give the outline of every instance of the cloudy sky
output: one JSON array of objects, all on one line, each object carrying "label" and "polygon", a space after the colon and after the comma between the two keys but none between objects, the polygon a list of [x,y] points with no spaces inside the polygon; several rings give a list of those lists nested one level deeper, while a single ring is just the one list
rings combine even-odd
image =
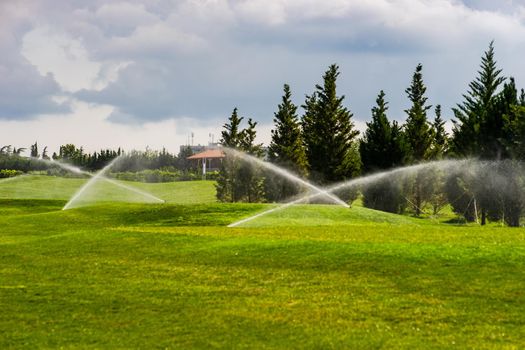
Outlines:
[{"label": "cloudy sky", "polygon": [[146,148],[167,148],[175,152],[194,132],[194,143],[207,143],[212,133],[218,140],[222,126],[236,105],[241,115],[259,121],[259,141],[268,143],[273,114],[280,99],[283,83],[290,83],[296,104],[302,104],[305,95],[312,92],[328,65],[336,62],[341,69],[338,91],[346,96],[345,105],[353,112],[356,126],[362,130],[379,91],[384,89],[390,104],[390,117],[403,122],[408,104],[404,91],[417,64],[422,62],[430,104],[443,104],[445,117],[450,117],[450,108],[457,103],[476,74],[481,56],[491,40],[495,40],[497,60],[505,75],[515,77],[519,87],[525,86],[525,0],[177,0],[117,1],[103,0],[0,0],[0,145],[28,146],[35,141],[55,151],[60,144],[74,143],[93,151],[102,147]]}]

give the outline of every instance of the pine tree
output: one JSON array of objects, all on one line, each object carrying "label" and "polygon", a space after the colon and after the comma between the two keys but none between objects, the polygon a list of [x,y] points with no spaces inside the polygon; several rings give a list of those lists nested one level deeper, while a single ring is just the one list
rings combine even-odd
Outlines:
[{"label": "pine tree", "polygon": [[[432,143],[432,131],[427,119],[427,111],[432,107],[426,105],[427,99],[425,96],[426,88],[423,82],[422,69],[422,65],[418,64],[414,73],[411,84],[405,91],[412,104],[411,108],[405,111],[408,115],[405,126],[405,132],[409,155],[409,159],[411,163],[415,163],[427,160],[430,155],[430,150]],[[412,202],[416,216],[420,216],[424,203],[431,194],[426,191],[429,187],[425,187],[425,183],[424,174],[418,173],[413,184],[412,194],[413,198]]]},{"label": "pine tree", "polygon": [[435,117],[434,121],[432,125],[432,131],[433,137],[431,154],[429,159],[442,159],[447,152],[448,148],[448,135],[445,129],[445,122],[441,116],[441,105],[437,105],[435,109]]},{"label": "pine tree", "polygon": [[480,156],[484,158],[491,156],[489,147],[494,138],[489,135],[482,136],[487,131],[491,134],[499,130],[487,130],[488,127],[496,121],[488,122],[488,120],[499,86],[505,81],[505,77],[501,76],[501,69],[496,68],[496,62],[494,58],[494,43],[491,42],[488,49],[482,58],[478,77],[469,84],[469,89],[467,93],[463,95],[464,101],[455,108],[453,110],[455,118],[451,146],[453,153],[459,156]]},{"label": "pine tree", "polygon": [[[240,195],[238,192],[239,185],[237,182],[237,175],[240,165],[240,161],[233,155],[227,152],[222,162],[216,184],[217,196],[217,200],[224,202],[235,202],[239,200]],[[222,137],[220,142],[225,147],[236,149],[240,147],[243,136],[240,127],[243,118],[238,116],[237,108],[235,107],[227,123],[223,125],[224,130],[221,133]]]},{"label": "pine tree", "polygon": [[305,117],[303,118],[304,136],[311,176],[314,180],[324,183],[328,183],[350,178],[358,174],[360,170],[360,163],[358,151],[355,145],[355,140],[358,134],[351,120],[352,114],[343,104],[344,96],[337,96],[336,87],[336,81],[339,74],[339,67],[333,63],[325,73],[323,77],[323,85],[316,85],[316,91],[312,96],[308,96],[305,105]]},{"label": "pine tree", "polygon": [[[247,161],[241,161],[238,167],[236,175],[236,192],[238,195],[238,199],[249,203],[256,202],[260,202],[264,200],[264,178],[260,167]],[[249,118],[248,121],[248,127],[241,131],[240,150],[252,156],[260,158],[263,155],[262,144],[256,144],[256,122]]]},{"label": "pine tree", "polygon": [[[302,177],[308,176],[308,167],[305,149],[297,114],[297,107],[291,102],[291,93],[289,85],[284,84],[284,93],[281,104],[278,105],[278,110],[274,115],[275,128],[271,131],[272,139],[268,149],[268,157],[271,162],[281,167],[285,168]],[[277,176],[271,174],[267,174],[266,179],[266,192],[267,198],[271,201],[278,201],[289,197],[298,193],[299,189],[296,185]]]},{"label": "pine tree", "polygon": [[385,93],[381,90],[376,100],[377,105],[372,108],[372,121],[366,124],[367,129],[360,144],[360,153],[364,172],[386,169],[392,167],[393,163],[390,157],[389,158],[392,139],[392,127],[389,122],[386,113],[388,109],[388,102],[384,101]]},{"label": "pine tree", "polygon": [[432,141],[432,133],[427,118],[427,111],[432,107],[426,105],[427,99],[425,96],[426,88],[423,82],[422,69],[422,65],[418,64],[412,78],[412,83],[405,91],[412,104],[411,108],[405,111],[408,116],[405,125],[405,133],[409,148],[409,155],[411,162],[420,162],[428,159],[429,152]]},{"label": "pine tree", "polygon": [[[242,159],[234,153],[226,150],[225,157],[222,162],[216,185],[217,195],[218,201],[229,202],[235,202],[242,201],[255,202],[262,201],[264,193],[263,189],[264,185],[264,181],[258,168]],[[244,118],[238,116],[237,108],[235,108],[227,123],[223,127],[221,143],[224,147],[237,150],[258,157],[262,156],[262,144],[255,144],[256,132],[255,127],[258,124],[251,119],[248,120],[248,126],[245,130],[240,128],[241,123]]]},{"label": "pine tree", "polygon": [[[400,148],[397,144],[399,139],[394,140],[393,137],[398,136],[399,132],[397,124],[391,125],[387,117],[388,104],[385,100],[385,92],[381,90],[376,100],[376,105],[372,109],[372,121],[367,124],[367,129],[359,148],[364,171],[368,172],[386,169],[390,168],[399,162],[399,154]],[[362,189],[363,198],[363,202],[366,207],[374,209],[397,213],[401,212],[403,207],[404,199],[401,193],[401,184],[391,179],[386,179],[383,181],[377,181]],[[393,127],[396,128],[393,135]]]},{"label": "pine tree", "polygon": [[242,135],[240,128],[241,123],[244,118],[238,116],[238,111],[237,107],[235,107],[229,119],[229,123],[223,125],[224,130],[221,133],[222,138],[220,142],[222,146],[232,148],[239,148],[241,143]]}]

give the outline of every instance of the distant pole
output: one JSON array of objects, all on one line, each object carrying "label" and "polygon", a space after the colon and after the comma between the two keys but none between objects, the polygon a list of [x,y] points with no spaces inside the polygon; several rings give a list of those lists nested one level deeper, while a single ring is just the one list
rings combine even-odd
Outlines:
[{"label": "distant pole", "polygon": [[206,178],[206,158],[203,158],[202,161],[202,173],[203,175],[202,174],[204,181]]}]

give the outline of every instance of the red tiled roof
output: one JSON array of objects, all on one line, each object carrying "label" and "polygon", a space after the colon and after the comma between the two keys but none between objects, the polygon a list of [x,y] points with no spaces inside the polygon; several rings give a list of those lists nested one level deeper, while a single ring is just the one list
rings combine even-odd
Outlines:
[{"label": "red tiled roof", "polygon": [[186,158],[189,159],[195,159],[214,158],[224,158],[225,156],[223,151],[219,149],[210,149],[203,152],[195,154],[189,157]]}]

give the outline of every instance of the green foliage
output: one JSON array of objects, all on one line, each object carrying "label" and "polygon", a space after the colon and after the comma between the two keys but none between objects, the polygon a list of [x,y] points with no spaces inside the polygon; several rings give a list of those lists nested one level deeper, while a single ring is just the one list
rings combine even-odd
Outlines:
[{"label": "green foliage", "polygon": [[0,178],[8,178],[18,176],[23,174],[23,172],[19,170],[7,169],[1,169],[0,172]]},{"label": "green foliage", "polygon": [[310,177],[314,180],[321,183],[329,183],[351,178],[359,174],[361,166],[358,153],[354,145],[358,132],[351,121],[352,115],[348,109],[343,106],[344,96],[337,96],[336,81],[339,74],[339,67],[333,63],[323,75],[323,85],[316,85],[316,91],[311,96],[307,96],[304,107],[305,111],[302,121],[304,139],[308,161],[310,168]]},{"label": "green foliage", "polygon": [[427,112],[432,106],[426,104],[427,98],[425,97],[426,87],[423,82],[422,69],[422,65],[418,64],[413,76],[411,85],[405,90],[412,105],[406,112],[408,116],[405,125],[406,140],[408,145],[410,163],[416,163],[429,159],[429,153],[432,143],[432,132],[427,119]]},{"label": "green foliage", "polygon": [[[217,199],[222,202],[259,202],[264,201],[264,180],[261,169],[241,159],[239,156],[226,151],[225,156],[221,164],[216,186],[217,192]],[[262,157],[262,145],[255,143],[257,123],[248,118],[248,127],[241,130],[240,127],[243,117],[238,117],[237,108],[234,109],[228,123],[223,126],[221,144],[225,147],[241,151],[256,157]]]},{"label": "green foliage", "polygon": [[[281,104],[278,105],[278,110],[274,115],[275,128],[271,131],[272,138],[268,150],[268,157],[271,162],[281,167],[289,170],[301,177],[308,177],[308,165],[304,145],[297,113],[297,107],[291,102],[291,91],[289,85],[285,83],[284,88],[284,93]],[[270,201],[279,201],[297,194],[300,190],[297,185],[278,176],[267,172],[265,183],[266,198]]]},{"label": "green foliage", "polygon": [[505,124],[504,129],[505,137],[503,141],[507,151],[513,159],[517,159],[525,162],[525,105],[517,105],[515,106],[511,106],[510,112],[504,116],[505,120]]},{"label": "green foliage", "polygon": [[495,100],[499,86],[505,81],[505,77],[501,76],[501,69],[497,68],[494,56],[494,49],[493,42],[491,42],[481,61],[481,65],[478,77],[469,84],[469,89],[467,94],[463,95],[464,101],[455,108],[453,110],[455,118],[454,122],[453,135],[451,142],[452,151],[459,156],[480,156],[486,158],[492,154],[490,147],[494,146],[492,142],[496,141],[497,134],[501,131],[501,127],[490,130],[494,123],[499,124],[499,120],[500,116],[491,117]]},{"label": "green foliage", "polygon": [[435,109],[435,117],[434,121],[432,125],[432,130],[433,140],[430,152],[429,159],[438,160],[444,158],[448,151],[448,143],[449,145],[448,135],[445,129],[445,122],[441,116],[441,105],[437,105]]},{"label": "green foliage", "polygon": [[40,156],[38,149],[38,145],[36,141],[30,148],[30,157],[37,158],[41,157]]},{"label": "green foliage", "polygon": [[388,102],[385,101],[385,92],[381,90],[376,100],[376,105],[372,109],[372,118],[371,122],[366,123],[367,128],[360,144],[360,154],[363,165],[363,171],[368,172],[391,168],[394,164],[395,160],[390,157],[390,151],[392,148],[392,127],[387,117],[386,113],[388,109]]},{"label": "green foliage", "polygon": [[154,169],[146,169],[141,171],[135,172],[113,172],[109,173],[110,176],[115,178],[119,180],[128,181],[134,181],[150,183],[170,182],[175,181],[179,181],[196,180],[201,178],[194,172],[182,172],[175,169],[168,170]]},{"label": "green foliage", "polygon": [[[418,163],[429,159],[433,138],[432,130],[427,119],[427,111],[432,107],[426,105],[427,99],[425,96],[426,91],[426,87],[423,82],[422,69],[422,65],[418,64],[412,78],[411,85],[405,90],[412,104],[411,108],[405,111],[408,116],[404,128],[408,150],[408,158],[410,163]],[[409,192],[408,197],[412,197],[410,201],[413,207],[416,216],[420,215],[426,201],[428,201],[431,195],[431,191],[427,191],[426,178],[423,174],[417,174],[414,179],[409,185]]]}]

